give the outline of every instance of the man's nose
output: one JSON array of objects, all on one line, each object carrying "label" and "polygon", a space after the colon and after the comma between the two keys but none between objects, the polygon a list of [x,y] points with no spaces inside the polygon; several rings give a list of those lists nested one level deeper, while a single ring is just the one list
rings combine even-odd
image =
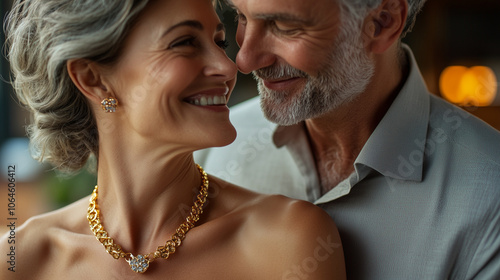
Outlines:
[{"label": "man's nose", "polygon": [[240,72],[247,74],[251,72],[274,64],[276,56],[270,47],[272,44],[270,36],[266,36],[264,31],[256,26],[248,24],[244,26],[240,25],[237,30],[236,39],[240,49],[236,57],[236,63]]}]

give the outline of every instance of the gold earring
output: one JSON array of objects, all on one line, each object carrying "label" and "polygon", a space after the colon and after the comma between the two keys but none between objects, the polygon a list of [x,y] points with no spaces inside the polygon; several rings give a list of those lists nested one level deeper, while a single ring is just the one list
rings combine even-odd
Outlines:
[{"label": "gold earring", "polygon": [[101,102],[102,108],[103,110],[108,113],[112,113],[116,112],[116,109],[118,105],[118,101],[115,99],[111,97],[107,98],[106,98]]}]

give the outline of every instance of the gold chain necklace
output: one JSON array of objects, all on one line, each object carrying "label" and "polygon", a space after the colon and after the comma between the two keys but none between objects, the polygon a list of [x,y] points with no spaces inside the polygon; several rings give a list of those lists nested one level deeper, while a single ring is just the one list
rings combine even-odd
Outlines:
[{"label": "gold chain necklace", "polygon": [[91,196],[87,214],[87,218],[89,222],[90,228],[96,238],[104,247],[108,253],[116,259],[124,258],[134,272],[143,273],[149,268],[149,264],[158,258],[168,259],[169,256],[174,253],[181,244],[184,239],[187,232],[194,227],[203,211],[203,206],[207,198],[209,182],[207,174],[199,164],[197,167],[202,176],[202,185],[189,215],[181,225],[176,230],[171,239],[166,242],[164,246],[159,246],[156,251],[145,255],[140,255],[134,256],[133,254],[123,252],[121,246],[115,243],[113,239],[109,235],[102,225],[100,219],[100,213],[97,202],[98,192],[97,184]]}]

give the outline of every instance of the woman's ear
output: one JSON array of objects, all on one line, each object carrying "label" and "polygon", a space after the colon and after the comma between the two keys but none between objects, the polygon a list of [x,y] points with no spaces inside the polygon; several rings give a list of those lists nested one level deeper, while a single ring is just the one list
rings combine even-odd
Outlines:
[{"label": "woman's ear", "polygon": [[371,13],[369,14],[364,23],[365,38],[369,51],[376,53],[383,53],[399,39],[404,28],[406,20],[408,7],[406,0],[383,0],[381,5]]},{"label": "woman's ear", "polygon": [[91,103],[98,104],[105,98],[112,96],[111,93],[110,88],[107,87],[103,79],[101,71],[102,71],[95,63],[85,59],[75,59],[67,61],[67,70],[69,75],[71,79],[75,85]]}]

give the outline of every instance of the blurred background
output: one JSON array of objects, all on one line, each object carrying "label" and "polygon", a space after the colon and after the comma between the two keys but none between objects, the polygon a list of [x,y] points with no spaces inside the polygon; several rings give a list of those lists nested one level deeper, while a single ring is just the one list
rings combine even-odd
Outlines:
[{"label": "blurred background", "polygon": [[[419,17],[413,30],[404,40],[413,50],[427,84],[431,92],[463,107],[500,131],[500,95],[498,87],[500,76],[500,0],[429,0]],[[9,83],[9,67],[3,54],[0,61],[0,175],[1,179],[0,192],[0,225],[6,224],[8,216],[8,165],[16,165],[16,190],[15,215],[18,225],[31,216],[59,208],[91,193],[96,181],[94,175],[84,171],[73,177],[67,177],[53,170],[51,166],[34,161],[30,156],[25,127],[30,120],[30,114],[17,103]],[[232,94],[230,107],[257,95],[255,83],[251,77],[239,74],[237,86]],[[227,27],[229,44],[228,55],[234,60],[238,49],[234,39],[236,29],[234,12],[224,6],[219,13]],[[10,8],[12,0],[2,0],[0,8],[2,19]],[[4,54],[4,34],[2,29],[0,43]],[[7,227],[1,226],[0,233],[6,231]]]}]

